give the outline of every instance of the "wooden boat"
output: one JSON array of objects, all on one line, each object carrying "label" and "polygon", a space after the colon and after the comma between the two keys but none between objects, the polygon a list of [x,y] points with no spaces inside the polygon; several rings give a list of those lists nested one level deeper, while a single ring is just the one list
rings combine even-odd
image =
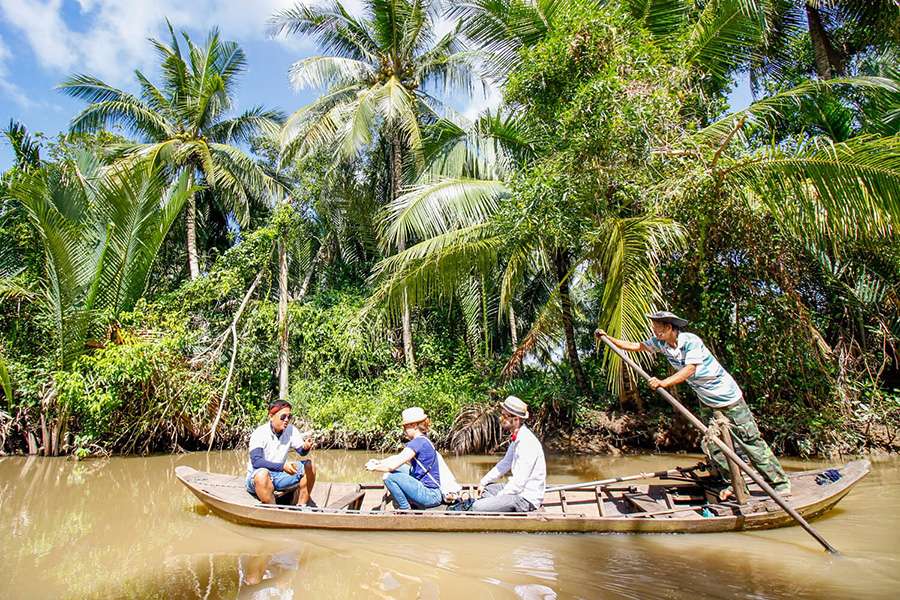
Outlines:
[{"label": "wooden boat", "polygon": [[[728,502],[706,502],[710,497],[700,482],[689,477],[675,477],[646,485],[607,485],[548,493],[541,509],[531,513],[485,513],[448,511],[445,506],[427,510],[395,510],[383,503],[385,488],[379,484],[317,483],[312,496],[317,507],[304,507],[263,504],[246,492],[244,476],[200,472],[186,465],[175,468],[176,477],[213,513],[237,523],[270,527],[357,530],[426,531],[579,532],[701,533],[775,528],[794,524],[793,520],[754,484],[750,484],[750,500],[744,505]],[[818,484],[816,480],[826,469],[790,473],[793,493],[788,502],[808,520],[822,515],[836,505],[871,470],[868,460],[857,460],[835,468],[841,475],[837,481]]]}]

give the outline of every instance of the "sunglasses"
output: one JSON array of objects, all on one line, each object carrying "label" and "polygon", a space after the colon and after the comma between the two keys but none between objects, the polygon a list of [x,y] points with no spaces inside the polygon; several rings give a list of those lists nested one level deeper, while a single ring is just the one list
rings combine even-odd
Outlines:
[{"label": "sunglasses", "polygon": [[284,414],[279,416],[279,420],[283,422],[287,422],[291,420],[293,415],[289,414]]}]

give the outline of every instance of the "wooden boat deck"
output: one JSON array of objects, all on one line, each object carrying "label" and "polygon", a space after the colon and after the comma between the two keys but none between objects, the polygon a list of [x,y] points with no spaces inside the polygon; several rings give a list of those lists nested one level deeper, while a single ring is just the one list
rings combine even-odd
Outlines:
[{"label": "wooden boat deck", "polygon": [[[772,528],[793,524],[792,519],[754,484],[749,484],[750,498],[744,507],[732,502],[707,504],[702,488],[689,481],[667,480],[632,486],[621,484],[547,493],[542,509],[531,513],[480,513],[447,511],[445,505],[434,509],[401,511],[383,503],[385,488],[380,484],[317,483],[312,495],[316,508],[262,504],[245,490],[244,476],[207,473],[181,466],[176,468],[176,475],[195,495],[215,513],[236,522],[260,526],[279,527],[377,530],[498,531],[596,532],[709,532]],[[842,475],[838,482],[819,486],[814,479],[825,469],[820,469],[790,474],[793,492],[789,503],[805,517],[811,519],[829,510],[869,471],[869,462],[861,459],[836,468]]]}]

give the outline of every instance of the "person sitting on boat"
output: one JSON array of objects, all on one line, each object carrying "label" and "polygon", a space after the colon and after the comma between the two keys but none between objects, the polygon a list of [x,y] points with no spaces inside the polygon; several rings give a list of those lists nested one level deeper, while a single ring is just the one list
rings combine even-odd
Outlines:
[{"label": "person sitting on boat", "polygon": [[[676,372],[665,379],[650,378],[649,383],[651,389],[668,388],[686,382],[697,394],[706,413],[711,410],[720,411],[730,420],[732,438],[737,440],[736,450],[744,452],[755,467],[775,490],[783,494],[790,493],[790,480],[769,446],[762,438],[755,420],[746,403],[742,392],[733,378],[713,356],[699,337],[694,334],[682,331],[689,322],[668,311],[659,311],[648,315],[654,336],[642,342],[631,342],[612,338],[599,328],[594,334],[598,339],[605,335],[619,349],[634,352],[662,353]],[[703,449],[724,480],[730,472],[723,452],[714,443],[703,441]],[[733,491],[725,489],[721,496],[723,500],[731,496]]]},{"label": "person sitting on boat", "polygon": [[411,508],[422,509],[430,508],[440,505],[443,501],[437,452],[427,436],[430,429],[430,420],[422,408],[412,407],[402,411],[402,421],[403,433],[409,441],[401,452],[381,460],[371,459],[366,464],[367,470],[385,472],[384,483],[392,497],[395,508],[406,510]]},{"label": "person sitting on boat", "polygon": [[[546,469],[544,453],[541,443],[524,422],[529,416],[527,403],[514,396],[508,396],[501,404],[501,428],[510,434],[511,442],[503,458],[480,481],[478,491],[480,497],[471,506],[470,511],[491,512],[530,512],[540,507],[543,501],[546,484]],[[509,471],[511,475],[505,484],[495,483]]]},{"label": "person sitting on boat", "polygon": [[276,400],[270,403],[268,413],[268,422],[256,428],[250,436],[248,470],[246,485],[247,491],[264,503],[271,504],[275,503],[275,491],[285,491],[296,488],[296,504],[308,504],[315,481],[316,471],[311,458],[305,458],[298,463],[286,462],[291,449],[297,450],[301,457],[306,457],[312,448],[312,440],[305,439],[302,433],[290,423],[292,416],[290,403],[282,400]]}]

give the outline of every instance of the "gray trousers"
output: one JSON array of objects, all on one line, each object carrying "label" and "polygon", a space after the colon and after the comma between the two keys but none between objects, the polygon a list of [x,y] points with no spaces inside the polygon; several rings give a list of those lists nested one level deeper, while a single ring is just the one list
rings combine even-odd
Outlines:
[{"label": "gray trousers", "polygon": [[529,512],[536,509],[528,500],[518,495],[499,495],[499,492],[503,489],[504,485],[499,483],[492,483],[485,487],[481,498],[475,501],[470,508],[471,511],[490,512]]}]

